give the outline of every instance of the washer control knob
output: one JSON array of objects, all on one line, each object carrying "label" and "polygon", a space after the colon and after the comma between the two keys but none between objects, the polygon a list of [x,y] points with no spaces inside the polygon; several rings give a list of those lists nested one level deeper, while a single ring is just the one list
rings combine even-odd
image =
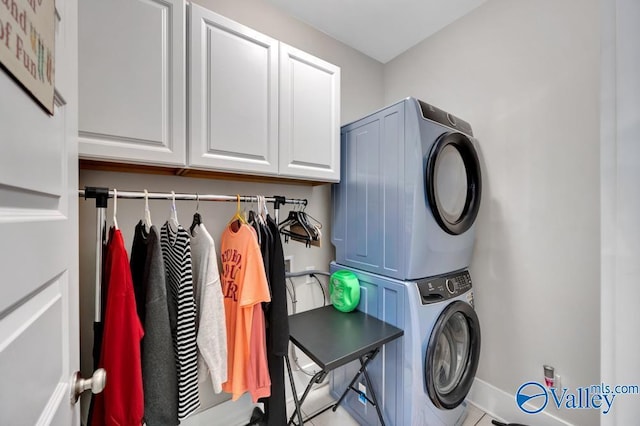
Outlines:
[{"label": "washer control knob", "polygon": [[450,294],[454,294],[456,289],[455,283],[454,281],[450,279],[446,279],[446,280],[445,284],[447,289]]}]

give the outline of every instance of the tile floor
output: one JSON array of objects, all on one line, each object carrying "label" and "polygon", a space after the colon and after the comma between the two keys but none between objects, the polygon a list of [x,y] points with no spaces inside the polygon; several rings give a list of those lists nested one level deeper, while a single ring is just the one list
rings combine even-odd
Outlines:
[{"label": "tile floor", "polygon": [[[329,410],[308,422],[304,425],[317,426],[358,426],[358,424],[347,412],[344,408],[339,407],[334,414],[333,410]],[[310,393],[303,406],[304,417],[334,403],[334,399],[329,394],[329,386],[324,386]],[[468,415],[462,426],[493,426],[492,422],[492,417],[485,413],[474,405],[469,404],[469,408]],[[293,413],[293,407],[288,407],[288,413]]]},{"label": "tile floor", "polygon": [[472,404],[468,404],[468,414],[462,426],[493,426],[492,422],[493,418]]}]

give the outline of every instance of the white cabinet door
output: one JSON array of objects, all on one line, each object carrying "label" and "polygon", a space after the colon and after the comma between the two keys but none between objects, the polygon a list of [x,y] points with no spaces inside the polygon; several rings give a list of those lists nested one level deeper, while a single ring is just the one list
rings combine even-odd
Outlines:
[{"label": "white cabinet door", "polygon": [[79,147],[80,157],[87,158],[127,162],[173,165],[184,165],[186,146],[185,23],[185,6],[183,0],[80,0],[79,5]]},{"label": "white cabinet door", "polygon": [[190,96],[189,119],[189,165],[193,167],[254,174],[275,175],[278,171],[277,145],[278,141],[278,42],[271,38],[201,7],[191,3],[190,26],[189,92]]},{"label": "white cabinet door", "polygon": [[339,132],[340,108],[340,68],[285,44],[280,42],[280,117],[279,172],[282,176],[337,182],[340,177],[339,150],[340,136]]},{"label": "white cabinet door", "polygon": [[[0,425],[40,425],[71,426],[80,424],[79,409],[70,402],[70,376],[79,366],[78,244],[77,91],[77,6],[76,0],[56,0],[55,85],[54,116],[50,116],[4,70],[0,69],[0,254],[0,350]],[[53,0],[39,3],[53,5]],[[31,48],[24,55],[30,55]]]}]

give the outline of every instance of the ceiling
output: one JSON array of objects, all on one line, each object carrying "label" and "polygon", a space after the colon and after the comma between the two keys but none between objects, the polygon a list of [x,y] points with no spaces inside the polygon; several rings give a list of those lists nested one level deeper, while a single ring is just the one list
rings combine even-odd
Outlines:
[{"label": "ceiling", "polygon": [[469,12],[487,0],[431,0],[267,0],[285,12],[307,23],[313,27],[381,62],[385,63]]}]

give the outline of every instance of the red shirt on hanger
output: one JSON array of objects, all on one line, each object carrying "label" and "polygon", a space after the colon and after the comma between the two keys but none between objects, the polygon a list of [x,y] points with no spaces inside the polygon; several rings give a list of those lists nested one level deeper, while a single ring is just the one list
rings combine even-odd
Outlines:
[{"label": "red shirt on hanger", "polygon": [[115,229],[107,256],[111,261],[107,267],[108,287],[102,348],[99,365],[107,371],[106,385],[102,394],[96,395],[96,406],[93,413],[91,426],[122,426],[126,425],[139,426],[143,423],[144,405],[141,365],[140,342],[144,333],[138,317],[129,262],[121,231]]}]

